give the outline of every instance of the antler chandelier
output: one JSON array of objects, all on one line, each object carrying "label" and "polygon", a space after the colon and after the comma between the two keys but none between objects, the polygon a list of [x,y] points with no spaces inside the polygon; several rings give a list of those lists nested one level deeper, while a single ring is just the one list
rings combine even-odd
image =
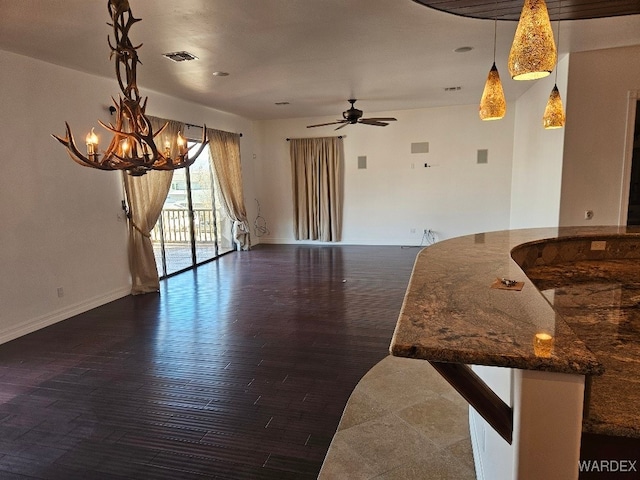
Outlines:
[{"label": "antler chandelier", "polygon": [[[165,130],[167,123],[154,133],[150,120],[145,115],[147,98],[141,99],[136,80],[136,69],[139,62],[137,51],[143,44],[134,47],[129,38],[129,30],[133,25],[142,20],[133,17],[128,0],[108,0],[108,10],[112,20],[108,25],[112,26],[116,45],[112,46],[110,37],[108,43],[111,49],[111,58],[115,58],[116,77],[122,93],[117,101],[112,98],[115,106],[116,120],[115,125],[98,122],[114,135],[104,153],[99,153],[99,139],[92,129],[86,138],[86,156],[80,152],[75,141],[68,123],[66,122],[66,138],[51,135],[65,146],[71,158],[81,165],[104,170],[124,170],[134,176],[144,175],[148,170],[172,170],[187,167],[192,164],[208,143],[205,125],[201,143],[194,155],[190,156],[186,140],[179,131],[176,140],[165,142],[161,151],[153,139]],[[177,153],[176,157],[171,156],[172,146],[176,147]]]}]

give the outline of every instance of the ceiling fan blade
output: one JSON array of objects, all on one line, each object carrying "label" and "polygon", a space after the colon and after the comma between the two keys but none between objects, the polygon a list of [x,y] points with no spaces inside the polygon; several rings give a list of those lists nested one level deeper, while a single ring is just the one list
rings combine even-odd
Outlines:
[{"label": "ceiling fan blade", "polygon": [[337,130],[338,130],[345,127],[351,123],[349,121],[345,121],[344,120],[343,125],[342,125],[338,127],[334,129]]},{"label": "ceiling fan blade", "polygon": [[307,128],[310,128],[324,126],[338,124],[347,122],[347,120],[338,120],[338,121],[320,124],[307,126]]},{"label": "ceiling fan blade", "polygon": [[388,124],[389,123],[381,122],[376,120],[370,119],[362,119],[358,121],[358,123],[375,126],[387,126]]},{"label": "ceiling fan blade", "polygon": [[370,118],[365,118],[360,120],[370,120],[387,122],[390,121],[397,121],[397,119],[392,117],[368,117]]}]

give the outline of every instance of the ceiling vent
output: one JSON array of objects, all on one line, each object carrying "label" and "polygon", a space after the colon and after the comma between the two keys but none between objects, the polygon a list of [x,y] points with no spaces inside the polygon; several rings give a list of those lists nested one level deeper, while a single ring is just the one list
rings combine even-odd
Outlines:
[{"label": "ceiling vent", "polygon": [[163,56],[175,62],[191,61],[199,58],[194,55],[185,51],[177,51],[179,52],[164,53]]}]

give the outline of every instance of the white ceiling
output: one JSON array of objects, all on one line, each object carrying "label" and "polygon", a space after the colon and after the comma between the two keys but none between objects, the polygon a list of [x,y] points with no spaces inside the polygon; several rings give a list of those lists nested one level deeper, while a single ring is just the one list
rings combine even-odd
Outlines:
[{"label": "white ceiling", "polygon": [[[492,61],[494,25],[492,21],[467,19],[433,10],[407,0],[129,0],[134,16],[144,19],[133,27],[130,36],[134,44],[144,43],[138,54],[143,64],[138,69],[138,83],[142,96],[149,89],[254,119],[332,116],[339,118],[350,97],[359,99],[357,107],[369,112],[478,103]],[[0,48],[85,72],[108,77],[114,77],[113,63],[109,60],[107,0],[0,0]],[[560,33],[560,55],[571,52],[640,44],[640,15],[613,18],[562,22]],[[506,60],[516,26],[515,22],[498,22],[497,64],[508,100],[517,99],[531,84],[509,80]],[[198,61],[177,63],[165,59],[161,53],[186,50],[200,57]],[[455,53],[454,49],[464,46],[475,47],[470,53]],[[229,77],[213,77],[212,71],[230,72]],[[462,90],[447,92],[443,88],[460,86]],[[285,106],[274,105],[283,101],[291,102]]]}]

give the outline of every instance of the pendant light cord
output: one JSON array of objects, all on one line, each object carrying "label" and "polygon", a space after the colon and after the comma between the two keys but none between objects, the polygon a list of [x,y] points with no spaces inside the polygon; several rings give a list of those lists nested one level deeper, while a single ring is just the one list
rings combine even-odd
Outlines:
[{"label": "pendant light cord", "polygon": [[559,1],[558,13],[558,17],[557,44],[556,66],[555,71],[555,75],[554,84],[557,85],[558,65],[559,61],[560,43],[560,20],[561,14],[562,0]]},{"label": "pendant light cord", "polygon": [[496,51],[497,33],[497,19],[494,19],[494,44],[493,61],[495,65],[496,55]]},{"label": "pendant light cord", "polygon": [[498,1],[496,0],[494,10],[495,14],[494,19],[494,43],[493,60],[494,65],[495,63],[496,56],[497,34],[497,9]]}]

